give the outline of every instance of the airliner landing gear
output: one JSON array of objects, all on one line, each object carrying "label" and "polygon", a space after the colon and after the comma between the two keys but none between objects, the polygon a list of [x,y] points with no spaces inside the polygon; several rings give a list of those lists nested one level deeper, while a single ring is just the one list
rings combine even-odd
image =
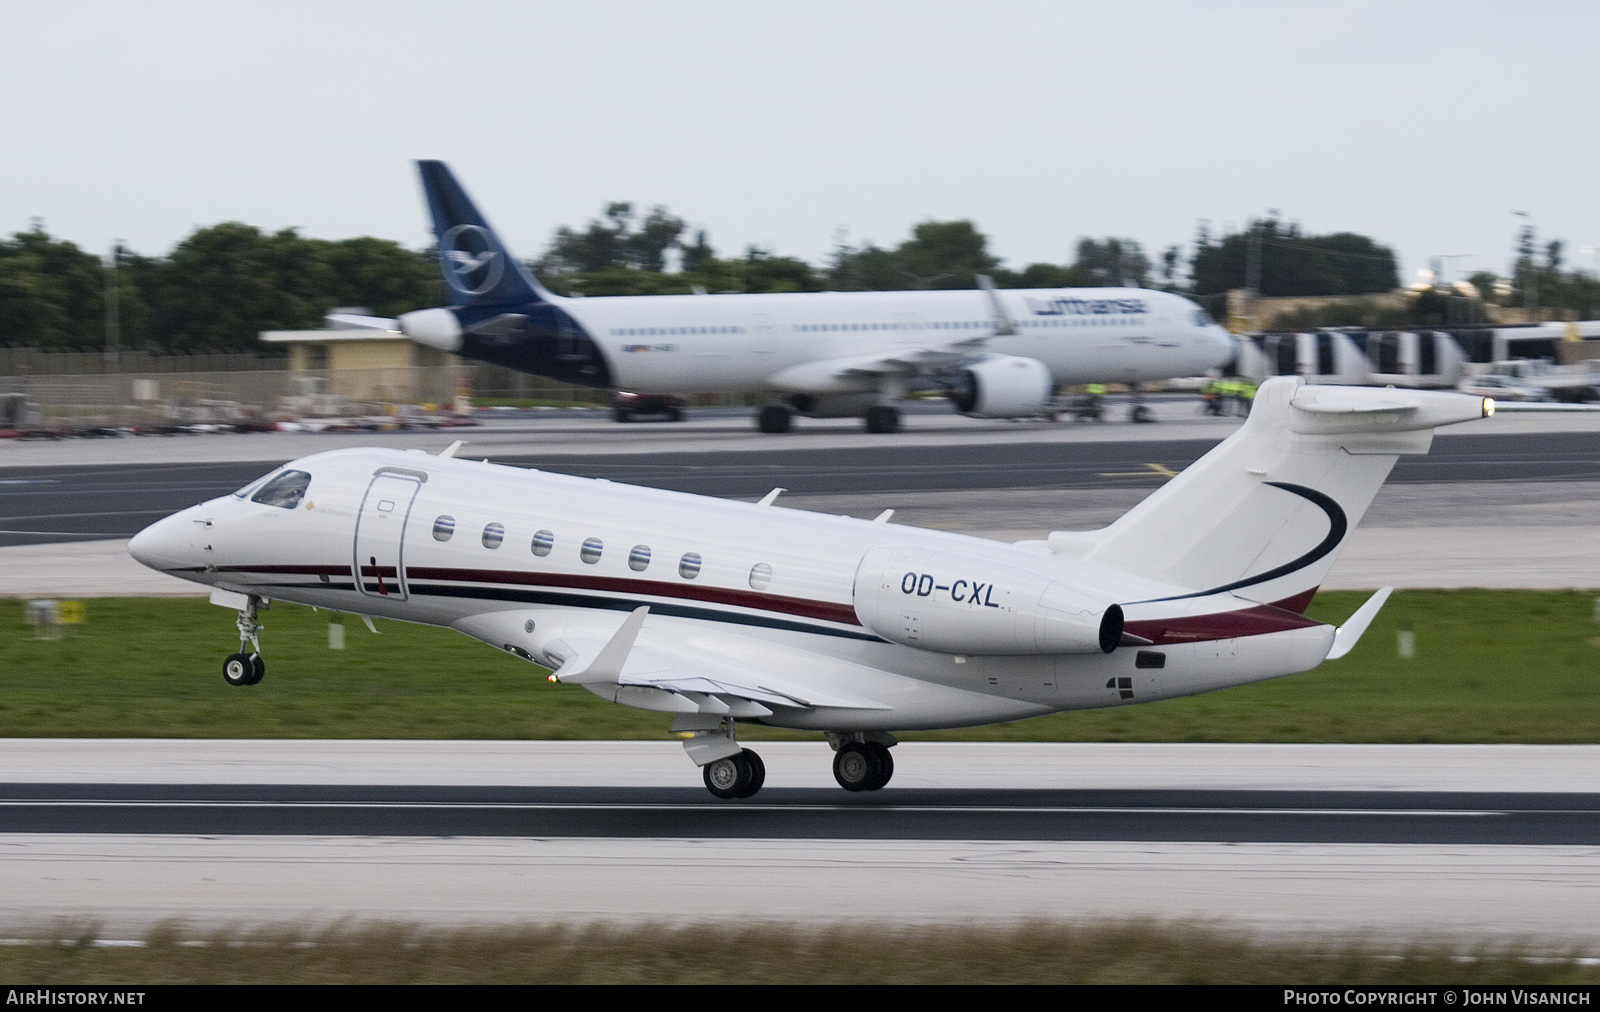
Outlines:
[{"label": "airliner landing gear", "polygon": [[768,405],[760,408],[757,417],[757,425],[760,432],[771,434],[780,434],[790,431],[792,424],[792,414],[786,406],[780,405]]},{"label": "airliner landing gear", "polygon": [[830,733],[829,738],[836,750],[833,765],[834,778],[845,789],[853,792],[879,790],[892,779],[894,763],[888,747],[895,742],[892,736],[878,732],[867,734],[858,732],[852,735]]},{"label": "airliner landing gear", "polygon": [[887,405],[875,405],[867,408],[864,413],[864,424],[867,432],[875,434],[887,434],[897,432],[900,426],[900,414],[897,408]]},{"label": "airliner landing gear", "polygon": [[228,684],[236,686],[254,685],[261,681],[265,672],[265,665],[260,653],[258,634],[265,628],[257,619],[258,597],[250,596],[245,607],[238,612],[237,625],[240,638],[239,652],[230,655],[224,660],[223,675]]},{"label": "airliner landing gear", "polygon": [[705,785],[712,794],[722,799],[745,798],[753,796],[763,786],[765,775],[764,764],[758,754],[748,749],[742,749],[738,754],[713,761],[702,768]]},{"label": "airliner landing gear", "polygon": [[1129,420],[1134,423],[1153,423],[1155,419],[1154,415],[1148,406],[1143,403],[1143,393],[1139,384],[1130,384],[1131,400],[1131,405],[1129,413]]}]

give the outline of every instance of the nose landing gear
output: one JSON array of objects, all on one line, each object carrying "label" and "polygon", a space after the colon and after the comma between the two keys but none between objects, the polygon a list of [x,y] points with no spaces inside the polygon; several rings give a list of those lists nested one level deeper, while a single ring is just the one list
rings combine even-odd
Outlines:
[{"label": "nose landing gear", "polygon": [[[223,677],[231,686],[255,685],[261,681],[265,672],[265,664],[261,656],[258,635],[265,627],[257,621],[257,608],[262,599],[250,595],[245,606],[238,611],[237,626],[240,638],[239,652],[229,655],[223,663]],[[251,650],[246,652],[247,644]]]}]

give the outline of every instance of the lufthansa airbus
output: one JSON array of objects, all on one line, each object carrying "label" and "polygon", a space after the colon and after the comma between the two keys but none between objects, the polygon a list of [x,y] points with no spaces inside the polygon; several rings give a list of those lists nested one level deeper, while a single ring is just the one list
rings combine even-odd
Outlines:
[{"label": "lufthansa airbus", "polygon": [[1031,417],[1046,411],[1056,386],[1093,382],[1141,383],[1200,374],[1233,358],[1234,339],[1192,302],[1178,295],[1137,288],[998,290],[984,277],[978,290],[695,295],[565,298],[546,290],[508,251],[443,162],[418,162],[434,226],[440,265],[453,305],[407,313],[395,320],[351,315],[330,316],[335,324],[397,330],[414,341],[471,358],[570,383],[600,388],[668,393],[760,393],[767,401],[757,416],[762,432],[787,432],[796,413],[809,417],[862,417],[869,432],[893,432],[900,426],[896,401],[914,392],[939,389],[964,413],[982,417]]}]

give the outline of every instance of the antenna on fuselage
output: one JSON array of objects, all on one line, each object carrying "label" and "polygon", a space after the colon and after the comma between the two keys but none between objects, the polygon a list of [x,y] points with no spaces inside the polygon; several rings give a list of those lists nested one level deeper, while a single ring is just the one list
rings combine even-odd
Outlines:
[{"label": "antenna on fuselage", "polygon": [[779,495],[787,489],[779,487],[773,489],[755,504],[762,507],[772,505]]},{"label": "antenna on fuselage", "polygon": [[437,455],[441,459],[448,459],[453,458],[459,449],[466,445],[466,441],[458,439],[454,441]]}]

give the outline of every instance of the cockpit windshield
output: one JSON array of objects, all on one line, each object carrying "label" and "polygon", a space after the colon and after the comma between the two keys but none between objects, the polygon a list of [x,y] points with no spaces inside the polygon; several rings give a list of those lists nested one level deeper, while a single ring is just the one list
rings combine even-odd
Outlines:
[{"label": "cockpit windshield", "polygon": [[272,477],[280,473],[281,469],[276,469],[251,481],[231,494],[234,498],[246,499]]},{"label": "cockpit windshield", "polygon": [[311,481],[309,473],[301,471],[290,470],[281,472],[263,485],[251,498],[252,502],[288,509],[293,509],[299,505]]},{"label": "cockpit windshield", "polygon": [[1196,326],[1203,327],[1214,326],[1214,321],[1205,310],[1196,310],[1194,316],[1194,322]]}]

